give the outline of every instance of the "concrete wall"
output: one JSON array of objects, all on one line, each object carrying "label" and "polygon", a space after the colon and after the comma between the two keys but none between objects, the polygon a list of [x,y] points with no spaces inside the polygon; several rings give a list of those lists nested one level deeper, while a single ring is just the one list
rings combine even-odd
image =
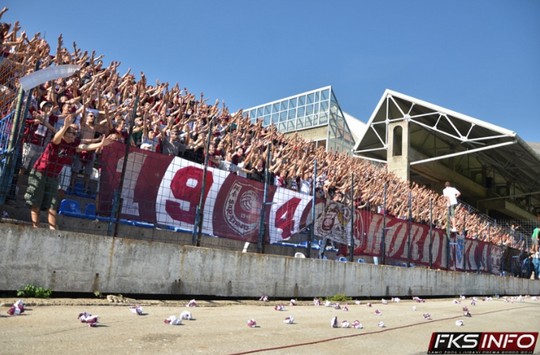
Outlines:
[{"label": "concrete wall", "polygon": [[353,297],[427,296],[517,294],[540,294],[540,281],[526,280],[517,278],[431,270],[419,268],[407,268],[311,259],[300,259],[287,256],[249,253],[134,239],[118,238],[43,229],[34,230],[26,226],[7,224],[0,224],[0,290],[17,290],[28,284],[48,288],[58,292],[91,292],[132,294],[203,295],[226,297],[259,297],[263,294],[278,298],[328,296],[340,293]]}]

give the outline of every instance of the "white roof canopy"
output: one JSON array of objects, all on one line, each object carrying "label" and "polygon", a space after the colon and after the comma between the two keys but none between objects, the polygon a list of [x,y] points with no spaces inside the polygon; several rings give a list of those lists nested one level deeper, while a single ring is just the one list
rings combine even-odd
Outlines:
[{"label": "white roof canopy", "polygon": [[[408,121],[410,149],[415,152],[409,156],[411,172],[430,169],[431,163],[439,163],[468,178],[473,181],[480,170],[482,176],[487,177],[496,185],[514,187],[511,193],[508,188],[494,191],[496,198],[514,197],[519,194],[533,196],[533,206],[540,210],[540,156],[514,132],[478,119],[396,92],[391,90],[386,90],[372,114],[367,124],[367,128],[353,151],[356,156],[383,163],[387,162],[388,138],[388,125],[393,122]],[[508,191],[502,194],[502,190]]]}]

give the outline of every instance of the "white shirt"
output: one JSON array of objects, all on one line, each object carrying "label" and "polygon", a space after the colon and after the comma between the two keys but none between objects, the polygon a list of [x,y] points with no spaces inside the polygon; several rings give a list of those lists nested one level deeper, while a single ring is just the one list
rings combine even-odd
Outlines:
[{"label": "white shirt", "polygon": [[309,180],[300,179],[300,192],[301,192],[308,195],[312,193],[312,188],[311,181]]},{"label": "white shirt", "polygon": [[447,205],[451,206],[452,205],[457,205],[457,197],[458,195],[459,197],[460,193],[456,188],[449,186],[443,190],[443,194],[447,199]]}]

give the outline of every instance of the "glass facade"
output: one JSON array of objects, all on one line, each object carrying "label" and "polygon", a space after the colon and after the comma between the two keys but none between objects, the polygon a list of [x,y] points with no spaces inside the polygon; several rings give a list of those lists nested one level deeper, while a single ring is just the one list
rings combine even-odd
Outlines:
[{"label": "glass facade", "polygon": [[321,137],[317,140],[324,140],[321,144],[325,146],[328,151],[345,151],[350,153],[355,144],[354,139],[348,126],[346,120],[333,91],[331,86],[327,86],[322,88],[289,97],[244,110],[244,116],[249,118],[253,124],[258,120],[262,120],[264,126],[274,124],[281,133],[289,133],[308,130],[321,127],[327,127],[325,137]]}]

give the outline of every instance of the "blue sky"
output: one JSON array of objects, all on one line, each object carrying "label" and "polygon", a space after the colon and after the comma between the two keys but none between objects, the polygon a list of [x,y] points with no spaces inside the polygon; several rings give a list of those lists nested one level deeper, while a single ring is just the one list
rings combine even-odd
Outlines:
[{"label": "blue sky", "polygon": [[18,20],[30,36],[40,31],[53,46],[61,32],[67,47],[75,40],[79,47],[105,55],[105,61],[122,61],[120,71],[144,72],[149,81],[176,83],[194,93],[204,92],[209,101],[223,100],[232,112],[331,84],[343,110],[366,122],[386,88],[391,89],[517,132],[525,141],[540,142],[539,115],[536,105],[540,102],[540,0],[459,0],[449,1],[415,0],[355,1],[292,0],[136,1],[77,1],[7,0],[0,5],[10,8],[2,20],[10,22]]}]

